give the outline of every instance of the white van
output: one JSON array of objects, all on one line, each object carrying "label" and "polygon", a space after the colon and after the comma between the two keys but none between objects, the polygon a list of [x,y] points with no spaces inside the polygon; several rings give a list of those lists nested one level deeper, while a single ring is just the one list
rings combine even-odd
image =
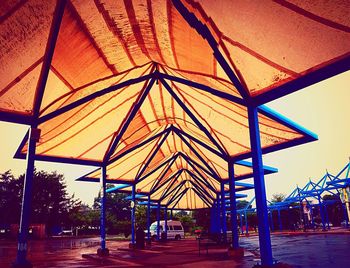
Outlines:
[{"label": "white van", "polygon": [[[183,238],[184,238],[184,229],[180,221],[168,220],[167,223],[167,239],[172,239],[179,240]],[[151,224],[150,229],[151,238],[154,239],[158,238],[157,237],[157,221]],[[165,222],[166,221],[162,220],[160,222],[160,233],[159,231],[160,236],[165,229]]]}]

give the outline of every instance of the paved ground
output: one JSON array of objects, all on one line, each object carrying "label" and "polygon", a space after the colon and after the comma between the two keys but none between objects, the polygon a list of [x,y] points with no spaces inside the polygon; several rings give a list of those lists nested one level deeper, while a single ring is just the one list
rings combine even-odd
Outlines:
[{"label": "paved ground", "polygon": [[[291,233],[279,235],[272,235],[272,248],[274,256],[277,260],[291,265],[296,268],[302,267],[309,268],[350,268],[350,256],[349,252],[350,246],[350,232],[345,233],[324,233],[318,234],[308,233],[306,234],[301,232],[299,233]],[[257,236],[253,236],[248,238],[241,238],[240,242],[243,247],[252,251],[252,252],[257,251],[259,242]]]},{"label": "paved ground", "polygon": [[[139,251],[133,251],[127,250],[129,242],[115,241],[108,242],[108,246],[110,250],[110,257],[106,258],[82,258],[82,254],[95,255],[98,245],[98,238],[92,239],[63,239],[40,241],[31,241],[29,246],[28,259],[33,263],[34,267],[119,267],[194,267],[193,265],[205,267],[237,267],[242,268],[251,267],[252,263],[244,260],[236,262],[227,258],[227,248],[211,248],[208,255],[203,251],[199,257],[197,242],[193,239],[188,239],[180,241],[170,241],[166,243],[153,243],[150,249]],[[16,252],[15,248],[17,244],[13,241],[0,241],[0,268],[9,267],[15,256]]]},{"label": "paved ground", "polygon": [[[193,238],[180,241],[172,241],[165,243],[154,243],[151,248],[143,251],[127,251],[128,242],[116,241],[109,241],[108,244],[111,254],[109,258],[82,258],[82,254],[95,254],[99,243],[99,238],[71,239],[54,239],[42,241],[30,241],[28,259],[37,267],[117,267],[198,267],[202,268],[209,267],[231,267],[244,268],[251,267],[255,264],[259,254],[258,249],[258,237],[253,235],[249,237],[242,237],[239,242],[246,249],[245,258],[238,260],[228,259],[226,248],[211,248],[208,255],[203,251],[199,257],[197,243]],[[328,267],[341,268],[350,267],[350,258],[348,254],[350,246],[350,232],[339,234],[328,233],[324,234],[303,234],[299,233],[272,235],[272,244],[274,256],[277,260],[297,267],[328,268]],[[0,242],[0,268],[9,267],[15,257],[16,241],[4,241]]]}]

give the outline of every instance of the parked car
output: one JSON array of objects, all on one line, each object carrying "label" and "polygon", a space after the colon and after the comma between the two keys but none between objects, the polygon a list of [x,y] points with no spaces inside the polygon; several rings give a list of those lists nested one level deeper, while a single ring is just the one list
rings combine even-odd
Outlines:
[{"label": "parked car", "polygon": [[71,229],[65,229],[67,230],[63,229],[58,235],[63,236],[73,236],[73,230]]},{"label": "parked car", "polygon": [[[167,223],[167,239],[172,239],[179,240],[183,238],[184,238],[184,229],[180,221],[168,220]],[[158,238],[157,237],[157,221],[151,224],[150,229],[151,238],[154,239]],[[163,232],[164,234],[165,226],[165,221],[161,220],[163,221],[160,221],[160,228],[159,232],[160,236]]]}]

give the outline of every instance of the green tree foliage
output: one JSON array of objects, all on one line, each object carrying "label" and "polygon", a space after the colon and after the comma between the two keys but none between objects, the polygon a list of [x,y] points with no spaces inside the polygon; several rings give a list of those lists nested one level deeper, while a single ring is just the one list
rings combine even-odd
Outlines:
[{"label": "green tree foliage", "polygon": [[[136,213],[135,211],[136,222],[137,226],[142,228],[145,229],[147,228],[147,206],[143,206],[145,205],[141,206],[136,206]],[[151,222],[152,224],[152,221]]]},{"label": "green tree foliage", "polygon": [[0,223],[5,224],[18,223],[19,221],[21,199],[21,195],[22,189],[19,180],[15,179],[10,170],[0,175]]},{"label": "green tree foliage", "polygon": [[92,233],[88,230],[92,229],[97,230],[100,224],[100,210],[91,208],[87,205],[80,202],[76,204],[72,206],[72,207],[69,211],[69,220],[67,225],[66,223],[66,227],[76,229],[76,228],[80,229],[79,233],[84,234],[88,234]]},{"label": "green tree foliage", "polygon": [[194,211],[193,212],[193,217],[195,220],[196,227],[201,227],[197,229],[202,229],[207,231],[208,232],[210,228],[210,209],[200,209],[202,210]]},{"label": "green tree foliage", "polygon": [[[113,192],[106,195],[106,229],[109,234],[118,234],[123,233],[127,237],[131,232],[131,212],[130,201],[125,199],[128,194],[120,193]],[[99,210],[101,206],[101,194],[100,192],[96,198],[95,198],[93,207],[95,210]],[[107,188],[111,188],[112,186],[108,184]]]},{"label": "green tree foliage", "polygon": [[178,211],[175,215],[174,219],[178,220],[182,223],[185,232],[191,232],[194,226],[195,226],[195,222],[193,218],[185,211]]},{"label": "green tree foliage", "polygon": [[[74,199],[74,196],[69,197],[67,193],[63,175],[53,172],[49,173],[44,171],[40,171],[34,170],[32,189],[31,215],[30,222],[35,223],[42,223],[46,224],[48,235],[54,226],[62,226],[70,224],[70,212],[80,205],[79,201]],[[11,171],[7,171],[0,175],[0,223],[7,224],[18,223],[20,216],[22,192],[23,192],[24,175],[20,175],[17,179],[12,175]]]}]

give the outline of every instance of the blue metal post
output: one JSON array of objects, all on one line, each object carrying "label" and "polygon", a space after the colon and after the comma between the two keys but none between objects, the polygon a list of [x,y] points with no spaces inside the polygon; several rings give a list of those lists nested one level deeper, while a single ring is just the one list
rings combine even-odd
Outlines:
[{"label": "blue metal post", "polygon": [[221,210],[222,216],[221,221],[222,219],[222,226],[223,242],[225,242],[226,244],[227,238],[227,231],[226,214],[226,210],[225,195],[225,191],[224,182],[221,182]]},{"label": "blue metal post", "polygon": [[107,174],[106,167],[105,165],[101,167],[101,177],[100,181],[101,185],[101,196],[100,203],[101,201],[101,206],[100,211],[101,209],[100,218],[100,231],[101,247],[97,250],[98,255],[104,256],[109,254],[109,252],[107,248],[106,247],[106,234],[105,229],[106,223],[105,225],[106,219],[106,184]]},{"label": "blue metal post", "polygon": [[262,158],[262,151],[261,146],[259,126],[258,117],[258,111],[257,107],[248,107],[248,114],[250,137],[252,159],[255,190],[256,203],[258,220],[259,240],[261,259],[261,264],[268,266],[273,264],[272,250],[268,219],[267,209],[266,192],[264,178],[264,174]]},{"label": "blue metal post", "polygon": [[282,227],[281,216],[280,209],[276,210],[278,211],[278,216],[279,230],[282,231]]},{"label": "blue metal post", "polygon": [[135,206],[136,208],[135,201],[135,184],[133,184],[132,187],[132,193],[131,210],[131,243],[134,244],[135,244]]},{"label": "blue metal post", "polygon": [[320,195],[318,195],[319,208],[320,212],[321,219],[322,223],[322,230],[324,231],[326,230],[325,219],[324,215],[323,204],[322,204]]},{"label": "blue metal post", "polygon": [[214,200],[213,205],[210,209],[210,227],[209,231],[212,235],[214,232],[214,210],[215,202]]},{"label": "blue metal post", "polygon": [[34,170],[35,155],[36,143],[38,140],[40,133],[39,129],[31,128],[29,130],[28,148],[27,153],[27,164],[23,190],[22,203],[19,234],[18,240],[17,257],[14,266],[19,267],[31,267],[31,264],[26,260],[27,250],[27,242],[29,226],[30,211],[31,205],[32,185]]},{"label": "blue metal post", "polygon": [[150,195],[148,196],[147,211],[147,236],[149,242],[150,240],[150,224],[151,226],[150,219]]},{"label": "blue metal post", "polygon": [[329,222],[329,218],[327,209],[327,205],[325,203],[324,205],[325,217],[327,224],[327,228],[329,231],[330,227]]},{"label": "blue metal post", "polygon": [[244,214],[245,218],[245,222],[246,234],[248,234],[249,233],[248,228],[247,212],[245,209]]},{"label": "blue metal post", "polygon": [[271,209],[270,213],[271,227],[271,231],[274,231],[273,215],[273,211]]},{"label": "blue metal post", "polygon": [[164,211],[164,228],[165,230],[164,229],[165,235],[165,240],[167,240],[167,209],[165,206]]},{"label": "blue metal post", "polygon": [[344,203],[342,203],[342,208],[344,216],[343,216],[345,221],[346,227],[347,229],[349,224],[348,221],[348,217],[346,208],[346,204]]},{"label": "blue metal post", "polygon": [[213,203],[213,205],[211,209],[211,216],[210,214],[211,222],[211,233],[218,233],[217,228],[218,230],[217,223],[217,209],[216,200],[214,200]]},{"label": "blue metal post", "polygon": [[243,230],[243,218],[241,213],[239,213],[240,219],[240,223],[241,233],[243,236],[244,231]]},{"label": "blue metal post", "polygon": [[157,212],[157,240],[159,240],[160,236],[160,203],[158,203]]},{"label": "blue metal post", "polygon": [[220,238],[221,240],[222,227],[221,214],[221,210],[220,206],[221,202],[220,195],[221,194],[217,193],[217,204],[216,208],[217,207],[216,211],[217,215],[216,219],[217,219],[217,229],[219,236],[220,234]]},{"label": "blue metal post", "polygon": [[100,227],[101,245],[101,249],[105,249],[106,248],[106,244],[105,237],[106,237],[105,230],[105,218],[106,220],[105,214],[106,196],[106,191],[105,193],[106,187],[106,168],[105,166],[101,168],[102,173],[101,171],[102,176],[101,181],[101,212],[100,221],[101,225]]},{"label": "blue metal post", "polygon": [[313,211],[314,207],[312,205],[310,210],[311,218],[311,225],[313,229],[315,225],[314,224],[314,214],[313,216],[314,212]]},{"label": "blue metal post", "polygon": [[215,202],[215,208],[214,213],[215,211],[214,217],[215,231],[218,235],[221,231],[221,222],[220,218],[221,220],[220,209],[220,203],[218,198],[218,194],[217,197],[217,198]]},{"label": "blue metal post", "polygon": [[237,228],[237,219],[236,215],[237,211],[236,202],[235,179],[234,174],[234,164],[232,161],[228,161],[228,175],[229,181],[230,199],[230,203],[231,221],[232,241],[232,248],[236,250],[239,246],[239,242]]}]

